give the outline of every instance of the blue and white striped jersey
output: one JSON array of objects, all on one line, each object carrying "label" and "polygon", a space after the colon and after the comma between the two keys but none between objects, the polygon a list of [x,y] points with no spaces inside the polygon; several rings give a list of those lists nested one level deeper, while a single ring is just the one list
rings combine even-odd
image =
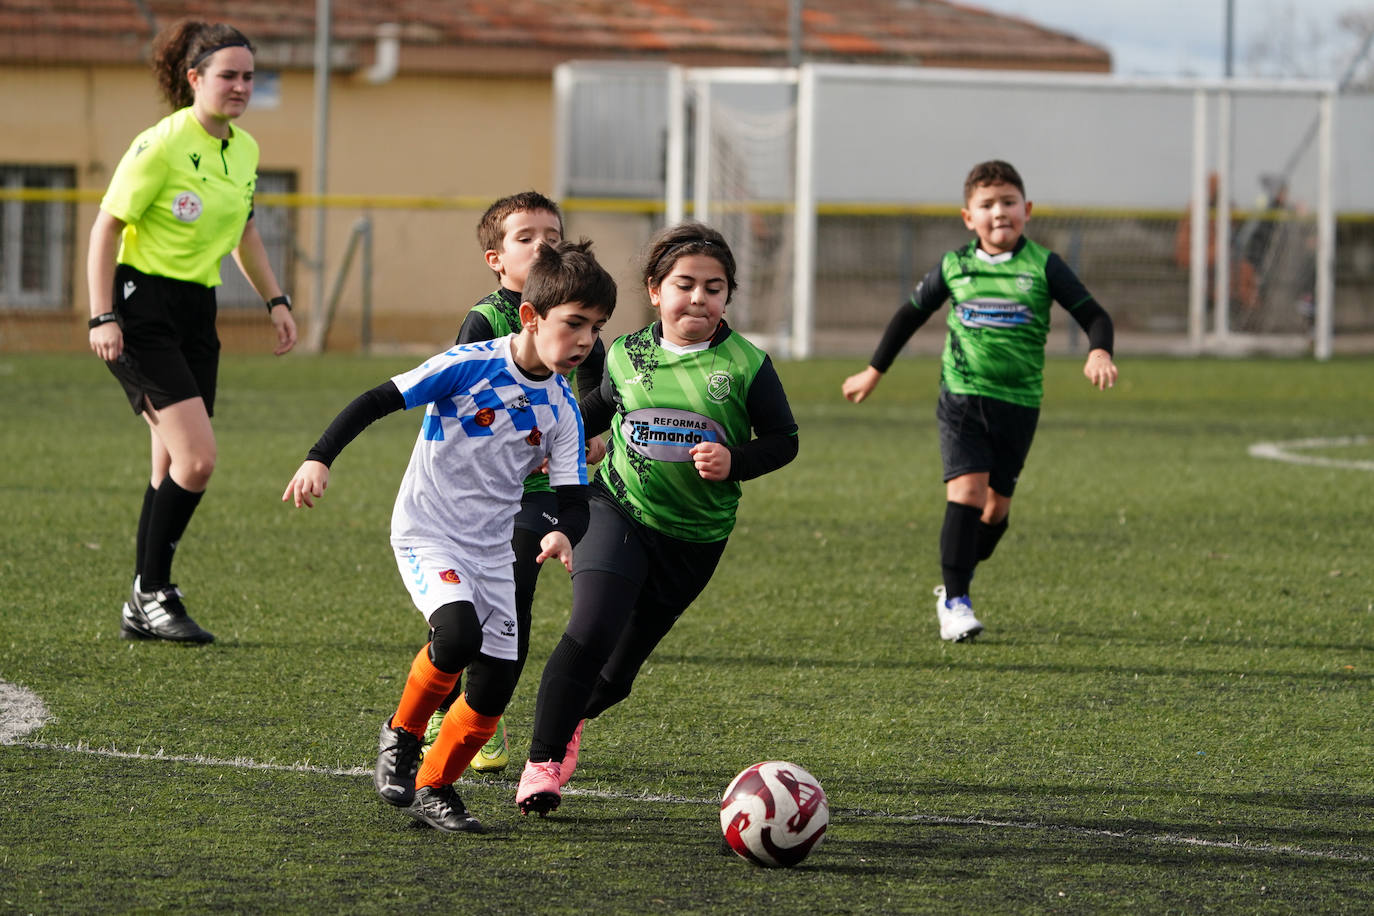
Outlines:
[{"label": "blue and white striped jersey", "polygon": [[524,478],[548,457],[550,482],[554,487],[587,483],[582,418],[567,380],[557,373],[544,380],[530,380],[511,358],[512,336],[457,346],[392,379],[409,408],[428,405],[412,455],[399,489],[392,516],[391,544],[398,546],[433,545],[458,547],[477,560],[493,563],[513,563],[513,521],[522,499]]}]

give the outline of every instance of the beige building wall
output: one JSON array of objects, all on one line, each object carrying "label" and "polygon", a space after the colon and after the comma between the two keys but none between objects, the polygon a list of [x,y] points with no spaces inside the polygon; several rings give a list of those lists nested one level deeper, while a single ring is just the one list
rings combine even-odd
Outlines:
[{"label": "beige building wall", "polygon": [[[551,193],[554,151],[552,86],[550,77],[485,78],[402,75],[382,85],[370,85],[348,74],[332,80],[325,235],[325,297],[332,290],[352,229],[364,215],[372,221],[372,341],[379,347],[423,348],[450,343],[467,309],[497,284],[476,243],[475,224],[487,202],[527,188]],[[133,137],[167,113],[147,67],[2,68],[0,75],[0,163],[74,166],[83,200],[77,205],[71,268],[72,305],[56,314],[0,310],[0,349],[85,346],[87,238],[99,198]],[[314,80],[310,72],[282,71],[277,106],[253,105],[238,123],[260,142],[262,170],[294,171],[302,196],[314,192]],[[568,234],[593,238],[600,258],[621,284],[620,306],[608,333],[620,333],[645,323],[645,303],[635,281],[635,258],[653,227],[651,220],[573,210],[564,215]],[[303,330],[318,312],[314,271],[316,212],[314,205],[296,201],[298,255],[292,275],[280,279],[293,296]],[[363,294],[360,257],[345,277],[328,343],[333,349],[355,347],[361,335]],[[258,350],[270,347],[265,312],[225,310],[220,323],[226,349]]]}]

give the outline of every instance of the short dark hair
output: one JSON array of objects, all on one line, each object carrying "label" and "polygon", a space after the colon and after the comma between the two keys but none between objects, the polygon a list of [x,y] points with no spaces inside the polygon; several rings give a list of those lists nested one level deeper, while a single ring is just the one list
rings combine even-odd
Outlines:
[{"label": "short dark hair", "polygon": [[532,264],[522,293],[523,301],[529,302],[540,317],[546,317],[553,308],[566,303],[579,303],[585,307],[600,308],[607,317],[613,313],[616,302],[617,288],[614,279],[598,262],[591,251],[592,242],[583,239],[576,242],[565,240],[555,246],[541,245]]},{"label": "short dark hair", "polygon": [[1009,163],[1002,160],[989,160],[975,165],[968,174],[964,184],[964,200],[968,201],[979,187],[995,184],[1009,184],[1014,186],[1025,196],[1024,184],[1017,170]]},{"label": "short dark hair", "polygon": [[650,241],[644,264],[644,281],[649,287],[658,288],[672,271],[677,261],[683,256],[700,255],[717,259],[726,274],[728,303],[737,287],[735,259],[722,234],[716,230],[700,222],[686,221],[659,231]]},{"label": "short dark hair", "polygon": [[499,199],[489,206],[478,222],[476,233],[483,252],[490,250],[500,251],[504,237],[506,220],[514,213],[529,211],[548,211],[558,218],[561,232],[563,219],[559,206],[550,198],[536,191],[530,190],[507,196]]}]

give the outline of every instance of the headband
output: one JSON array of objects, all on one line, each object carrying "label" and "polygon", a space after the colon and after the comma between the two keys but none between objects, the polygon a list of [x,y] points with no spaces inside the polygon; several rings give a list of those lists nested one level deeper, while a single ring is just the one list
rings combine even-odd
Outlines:
[{"label": "headband", "polygon": [[690,248],[711,247],[719,247],[714,241],[708,238],[697,237],[680,242],[666,252],[660,258],[658,263],[672,263]]},{"label": "headband", "polygon": [[209,57],[218,51],[226,48],[235,47],[243,47],[252,50],[252,45],[245,39],[240,39],[223,43],[212,47],[201,52],[192,62],[189,69],[196,69]]}]

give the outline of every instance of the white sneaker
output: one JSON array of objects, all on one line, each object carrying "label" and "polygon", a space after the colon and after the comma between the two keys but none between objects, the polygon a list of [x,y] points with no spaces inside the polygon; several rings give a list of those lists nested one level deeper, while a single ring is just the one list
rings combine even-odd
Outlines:
[{"label": "white sneaker", "polygon": [[937,598],[937,614],[940,625],[940,633],[942,640],[960,642],[973,639],[983,631],[984,627],[977,619],[967,596],[961,596],[946,602],[946,588],[942,585],[935,587],[934,592]]}]

